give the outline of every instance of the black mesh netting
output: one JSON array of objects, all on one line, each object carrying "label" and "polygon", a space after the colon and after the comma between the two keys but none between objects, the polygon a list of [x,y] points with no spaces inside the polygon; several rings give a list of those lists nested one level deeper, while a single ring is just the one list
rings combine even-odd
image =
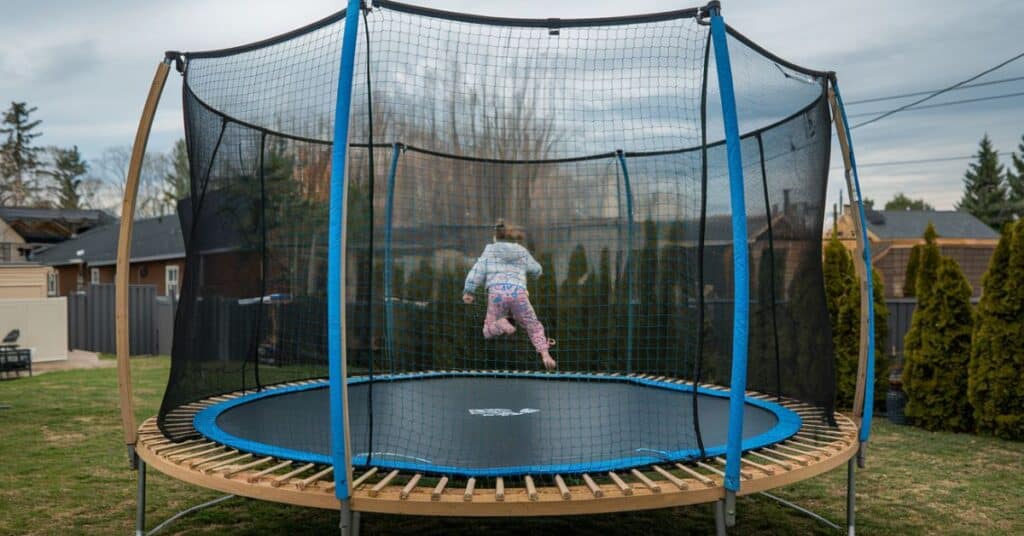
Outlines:
[{"label": "black mesh netting", "polygon": [[[348,375],[372,377],[369,387],[352,391],[365,414],[353,418],[354,453],[374,454],[378,443],[444,450],[454,439],[429,433],[452,426],[374,426],[374,411],[447,419],[441,412],[424,411],[460,394],[431,385],[402,387],[402,398],[374,404],[372,384],[390,374],[421,371],[542,371],[539,349],[548,346],[563,373],[634,373],[728,386],[729,382],[734,286],[730,200],[716,74],[706,26],[689,10],[649,17],[584,22],[509,21],[434,13],[379,1],[360,24],[352,108],[344,261]],[[178,203],[188,257],[175,329],[171,376],[160,413],[215,395],[327,375],[326,300],[327,221],[333,122],[344,15],[339,14],[283,37],[226,51],[186,54],[184,101],[192,180],[190,197]],[[835,379],[821,268],[821,235],[830,135],[824,75],[785,64],[733,33],[729,39],[741,127],[750,258],[750,343],[748,388],[798,399],[831,410]],[[680,445],[701,446],[699,418],[680,416],[674,404],[694,406],[694,396],[682,392],[673,403],[653,405],[628,430],[609,429],[567,417],[562,424],[583,442],[607,444],[610,452],[667,433]],[[628,397],[552,397],[552,404],[630,405]],[[301,415],[267,424],[285,430],[324,420]],[[564,463],[587,463],[569,451],[554,456]],[[573,415],[572,406],[545,410]],[[564,381],[596,381],[582,374]]]}]

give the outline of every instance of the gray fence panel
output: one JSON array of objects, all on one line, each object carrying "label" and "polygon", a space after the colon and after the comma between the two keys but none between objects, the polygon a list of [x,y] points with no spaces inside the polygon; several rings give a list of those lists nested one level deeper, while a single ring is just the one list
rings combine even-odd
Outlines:
[{"label": "gray fence panel", "polygon": [[[116,353],[116,293],[114,284],[92,284],[83,292],[78,292],[68,296],[69,345],[71,349],[78,349],[106,353]],[[129,289],[129,350],[132,355],[154,354],[158,352],[158,346],[155,309],[156,289],[154,285],[131,285]]]},{"label": "gray fence panel", "polygon": [[889,313],[888,324],[889,332],[887,353],[891,355],[902,356],[904,349],[904,340],[906,333],[910,330],[912,316],[917,303],[915,298],[894,298],[886,301]]},{"label": "gray fence panel", "polygon": [[161,296],[156,296],[154,304],[154,312],[153,323],[155,332],[156,344],[156,353],[162,355],[170,355],[173,341],[173,335],[174,319],[177,307],[177,300],[171,297]]}]

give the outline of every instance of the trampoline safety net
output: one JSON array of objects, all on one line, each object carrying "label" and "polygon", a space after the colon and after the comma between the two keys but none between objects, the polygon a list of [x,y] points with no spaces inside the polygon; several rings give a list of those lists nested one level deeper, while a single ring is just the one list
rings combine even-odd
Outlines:
[{"label": "trampoline safety net", "polygon": [[[457,463],[480,431],[458,429],[467,416],[446,411],[473,375],[439,388],[428,381],[409,381],[395,397],[386,387],[408,373],[476,371],[529,384],[529,397],[470,414],[512,423],[526,409],[540,411],[572,441],[546,446],[543,430],[523,440],[540,443],[559,464],[585,466],[595,454],[576,451],[574,444],[598,445],[612,456],[667,439],[696,459],[707,454],[701,432],[722,427],[700,411],[693,384],[730,385],[733,307],[732,224],[721,105],[709,28],[697,9],[615,19],[541,20],[484,18],[379,1],[360,14],[350,125],[343,261],[346,365],[349,377],[363,382],[350,392],[352,454],[367,463],[398,445]],[[177,204],[188,256],[176,318],[171,372],[159,419],[166,434],[177,436],[166,415],[186,403],[235,391],[259,392],[280,383],[327,376],[327,247],[332,143],[332,137],[344,12],[282,36],[229,50],[183,54],[186,136],[191,168],[191,192]],[[742,140],[750,273],[748,388],[832,410],[835,378],[821,267],[821,234],[830,142],[826,75],[784,62],[730,29],[729,42]],[[651,403],[627,390],[608,390],[606,396],[571,396],[611,374],[670,378],[685,389]],[[324,405],[261,425],[287,435],[300,428],[330,438]],[[609,428],[602,419],[576,419],[582,411],[601,415],[634,407],[636,417]],[[557,365],[557,373],[546,373],[539,351],[547,348]],[[426,421],[403,427],[403,415]],[[535,382],[538,373],[555,381]]]}]

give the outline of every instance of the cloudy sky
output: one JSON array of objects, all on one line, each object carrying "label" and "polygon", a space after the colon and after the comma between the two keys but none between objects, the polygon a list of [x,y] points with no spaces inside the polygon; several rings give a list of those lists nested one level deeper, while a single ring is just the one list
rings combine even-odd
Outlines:
[{"label": "cloudy sky", "polygon": [[[79,146],[87,158],[96,158],[105,147],[130,145],[149,81],[165,49],[196,50],[220,48],[258,40],[309,23],[342,8],[343,0],[178,0],[171,2],[131,0],[2,0],[0,26],[0,104],[22,100],[40,108],[35,116],[43,121],[43,145]],[[1024,3],[1018,0],[942,1],[724,0],[722,12],[730,24],[780,56],[809,67],[837,71],[845,99],[851,101],[940,88],[975,74],[1024,51],[1019,24],[1024,18]],[[939,208],[951,208],[958,198],[966,160],[879,166],[870,164],[965,156],[975,152],[979,138],[987,132],[1006,161],[1024,133],[1024,97],[1019,96],[899,114],[853,132],[866,196],[883,202],[899,191],[928,200]],[[661,0],[617,2],[526,0],[417,0],[432,7],[502,16],[573,18],[677,9],[682,4]],[[165,152],[182,133],[180,79],[172,74],[156,121],[150,148]],[[954,92],[935,98],[934,103],[1024,92],[1024,79]],[[850,115],[887,110],[913,100],[907,99],[848,106]],[[1023,58],[978,81],[1024,77]],[[837,196],[841,171],[833,169],[829,197]]]}]

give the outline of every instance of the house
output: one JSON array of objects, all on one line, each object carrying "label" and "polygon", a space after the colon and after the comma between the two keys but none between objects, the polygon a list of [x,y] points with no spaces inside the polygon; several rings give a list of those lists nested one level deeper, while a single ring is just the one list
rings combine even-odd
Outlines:
[{"label": "house", "polygon": [[55,294],[55,289],[47,288],[53,279],[49,275],[55,271],[51,267],[29,262],[5,262],[0,264],[0,300],[11,299],[22,299],[45,298]]},{"label": "house", "polygon": [[24,207],[0,207],[0,263],[25,262],[33,251],[68,239],[91,228],[113,222],[113,216],[101,210],[68,209]]},{"label": "house", "polygon": [[[40,250],[33,254],[32,261],[54,268],[49,286],[53,291],[51,295],[64,296],[83,289],[89,283],[114,283],[120,223],[109,223],[91,229],[65,241]],[[138,220],[134,223],[130,261],[131,267],[130,284],[154,284],[159,295],[177,295],[180,291],[181,276],[184,268],[185,249],[179,222],[177,216],[164,216]]]},{"label": "house", "polygon": [[[886,298],[902,297],[906,269],[913,246],[924,243],[923,235],[929,223],[935,227],[938,245],[943,255],[950,257],[958,263],[970,283],[974,297],[980,296],[982,289],[981,283],[999,239],[999,234],[969,213],[958,211],[883,211],[867,210],[866,215],[872,258],[872,266],[879,271],[884,281]],[[855,247],[854,220],[847,205],[836,223],[836,230],[841,241],[852,251]]]}]

